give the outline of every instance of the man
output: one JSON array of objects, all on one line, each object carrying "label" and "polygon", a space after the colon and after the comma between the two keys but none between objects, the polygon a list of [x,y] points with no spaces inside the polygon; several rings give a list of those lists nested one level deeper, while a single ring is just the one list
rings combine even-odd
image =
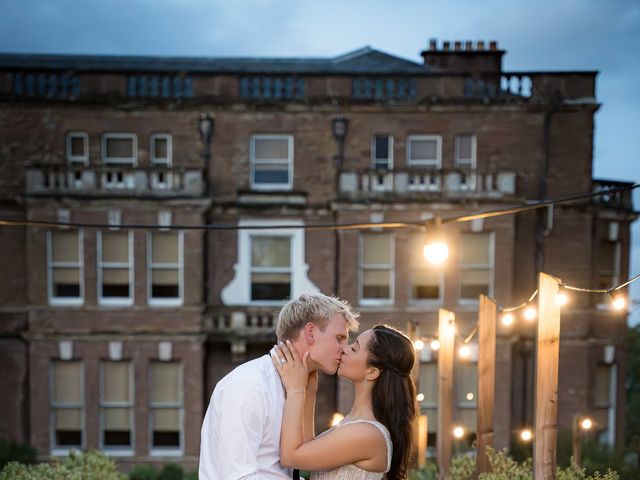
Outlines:
[{"label": "man", "polygon": [[[202,426],[199,471],[199,480],[242,480],[291,479],[292,472],[280,464],[279,443],[285,399],[282,382],[268,354],[237,367],[217,384],[212,395]],[[286,304],[279,313],[276,332],[279,341],[291,340],[301,357],[309,350],[309,362],[310,378],[307,389],[317,388],[317,370],[332,375],[336,373],[349,332],[358,329],[357,313],[352,312],[347,302],[321,294],[305,293]],[[305,437],[313,435],[312,426],[306,425],[304,433]]]}]

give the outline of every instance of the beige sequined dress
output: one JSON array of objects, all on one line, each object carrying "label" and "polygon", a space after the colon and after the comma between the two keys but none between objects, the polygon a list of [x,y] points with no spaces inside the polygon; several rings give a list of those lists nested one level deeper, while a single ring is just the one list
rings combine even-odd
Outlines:
[{"label": "beige sequined dress", "polygon": [[339,428],[344,425],[358,423],[368,423],[374,425],[382,434],[385,440],[387,447],[387,466],[384,472],[371,472],[360,468],[352,464],[343,466],[329,470],[324,470],[311,472],[310,479],[313,480],[381,480],[390,469],[393,450],[391,439],[388,430],[379,422],[371,420],[359,419],[346,420],[319,435],[319,437],[329,432],[335,428]]}]

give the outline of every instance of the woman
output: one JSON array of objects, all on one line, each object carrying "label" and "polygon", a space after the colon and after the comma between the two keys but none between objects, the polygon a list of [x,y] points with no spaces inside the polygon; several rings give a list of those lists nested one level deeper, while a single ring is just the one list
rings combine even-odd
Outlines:
[{"label": "woman", "polygon": [[285,466],[312,471],[311,480],[347,479],[354,480],[403,479],[407,477],[409,460],[413,445],[415,420],[417,413],[414,384],[410,375],[415,359],[413,344],[407,336],[390,326],[379,325],[360,334],[354,343],[344,348],[337,375],[352,382],[355,390],[354,403],[349,413],[340,424],[313,438],[313,423],[315,396],[317,389],[317,373],[309,374],[307,367],[308,353],[301,359],[291,343],[280,345],[272,356],[273,363],[280,375],[287,394],[281,436],[281,463]]}]

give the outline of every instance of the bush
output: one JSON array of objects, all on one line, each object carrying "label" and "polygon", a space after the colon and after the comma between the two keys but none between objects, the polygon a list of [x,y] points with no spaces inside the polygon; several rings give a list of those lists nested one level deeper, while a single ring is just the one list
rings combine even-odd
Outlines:
[{"label": "bush", "polygon": [[419,469],[411,470],[409,476],[410,480],[438,480],[438,470],[436,465],[431,462],[427,462],[425,466]]},{"label": "bush", "polygon": [[[198,480],[198,473],[197,471],[193,471],[188,473],[185,475],[185,480]],[[307,477],[303,477],[305,478],[309,478],[308,475]]]},{"label": "bush", "polygon": [[160,480],[160,473],[155,467],[148,465],[137,465],[129,471],[129,480]]},{"label": "bush", "polygon": [[37,450],[28,445],[18,443],[4,439],[0,439],[0,470],[6,466],[9,462],[17,462],[27,464],[34,464],[36,461]]},{"label": "bush", "polygon": [[184,469],[180,465],[173,463],[165,465],[160,475],[160,480],[184,480]]},{"label": "bush", "polygon": [[44,463],[36,465],[27,465],[16,462],[9,463],[0,473],[0,480],[126,480],[126,476],[118,472],[114,462],[98,452],[90,451],[85,453],[73,452],[62,462],[56,459],[49,463]]}]

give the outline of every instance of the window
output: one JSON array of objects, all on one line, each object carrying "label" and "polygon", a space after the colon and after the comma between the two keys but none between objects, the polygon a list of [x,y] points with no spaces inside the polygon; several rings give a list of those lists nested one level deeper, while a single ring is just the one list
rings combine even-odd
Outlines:
[{"label": "window", "polygon": [[478,388],[477,365],[475,362],[467,361],[455,363],[455,372],[456,378],[454,386],[455,390],[455,398],[457,410],[457,423],[464,427],[467,434],[465,440],[470,446],[475,439],[475,433],[477,429],[477,392]]},{"label": "window", "polygon": [[460,297],[461,302],[477,302],[480,294],[491,296],[493,289],[493,266],[494,262],[493,243],[493,235],[489,233],[472,233],[461,235],[460,261],[461,292]]},{"label": "window", "polygon": [[[612,241],[605,239],[601,239],[597,250],[595,251],[597,276],[597,284],[595,288],[605,290],[615,286],[620,282],[620,260],[621,250],[620,243],[616,241]],[[610,308],[610,298],[609,294],[600,294],[598,300],[598,308]]]},{"label": "window", "polygon": [[280,302],[291,297],[291,236],[273,236],[251,235],[251,301],[276,301]]},{"label": "window", "polygon": [[363,234],[360,238],[360,300],[362,304],[388,304],[393,302],[394,243],[392,234]]},{"label": "window", "polygon": [[387,135],[374,135],[372,145],[372,168],[377,170],[380,169],[389,170],[393,168],[393,136]]},{"label": "window", "polygon": [[183,442],[182,423],[183,408],[182,377],[181,364],[173,362],[151,362],[150,367],[150,410],[151,444],[152,454],[166,455],[171,454],[181,454]]},{"label": "window", "polygon": [[80,89],[79,77],[76,75],[53,73],[32,73],[16,72],[13,77],[13,94],[17,96],[40,97],[59,99],[67,99],[77,97]]},{"label": "window", "polygon": [[57,230],[47,232],[48,268],[48,295],[50,304],[67,305],[78,305],[83,303],[83,251],[82,247],[83,237],[82,232],[77,230]]},{"label": "window", "polygon": [[410,167],[437,168],[441,168],[441,150],[442,138],[438,135],[414,135],[407,138],[407,165]]},{"label": "window", "polygon": [[392,78],[370,77],[352,79],[352,96],[356,99],[398,101],[405,101],[415,98],[416,94],[416,80],[413,78]]},{"label": "window", "polygon": [[423,253],[424,246],[426,242],[425,236],[416,234],[411,236],[410,245],[410,253],[411,257],[410,272],[411,290],[410,295],[410,299],[415,302],[441,302],[443,297],[443,270],[427,261]]},{"label": "window", "polygon": [[292,189],[293,165],[293,136],[289,135],[255,135],[251,137],[250,151],[251,163],[251,187],[256,189],[269,190]]},{"label": "window", "polygon": [[57,361],[52,363],[50,373],[51,377],[50,384],[50,410],[51,418],[50,422],[52,454],[60,454],[65,452],[72,448],[82,449],[84,442],[84,426],[83,370],[81,362],[69,362]]},{"label": "window", "polygon": [[468,169],[476,169],[476,139],[475,135],[463,135],[461,136],[457,136],[455,140],[455,163],[457,167]]},{"label": "window", "polygon": [[137,138],[135,134],[121,133],[113,133],[103,135],[102,140],[102,159],[105,164],[123,164],[135,166],[137,161]]},{"label": "window", "polygon": [[184,98],[193,96],[193,83],[191,77],[187,76],[151,75],[132,75],[128,77],[127,96],[134,98]]},{"label": "window", "polygon": [[102,362],[101,369],[100,404],[101,422],[101,447],[115,452],[130,453],[133,447],[133,391],[133,376],[130,362]]},{"label": "window", "polygon": [[305,91],[305,84],[304,79],[287,76],[288,77],[264,77],[252,76],[250,77],[244,77],[240,79],[240,96],[245,99],[271,100],[288,99],[300,99],[304,97]]},{"label": "window", "polygon": [[182,304],[183,292],[183,232],[153,232],[148,235],[148,281],[149,301],[150,305],[169,306]]},{"label": "window", "polygon": [[594,384],[594,395],[595,421],[599,442],[603,444],[614,445],[615,441],[616,409],[617,369],[616,364],[608,364],[602,363],[597,365],[595,373]]},{"label": "window", "polygon": [[98,290],[99,303],[106,305],[131,305],[133,301],[133,237],[131,232],[110,231],[108,232],[98,232]]},{"label": "window", "polygon": [[88,135],[84,132],[71,132],[67,135],[66,148],[67,159],[69,163],[81,163],[87,165],[89,160],[88,151]]}]

